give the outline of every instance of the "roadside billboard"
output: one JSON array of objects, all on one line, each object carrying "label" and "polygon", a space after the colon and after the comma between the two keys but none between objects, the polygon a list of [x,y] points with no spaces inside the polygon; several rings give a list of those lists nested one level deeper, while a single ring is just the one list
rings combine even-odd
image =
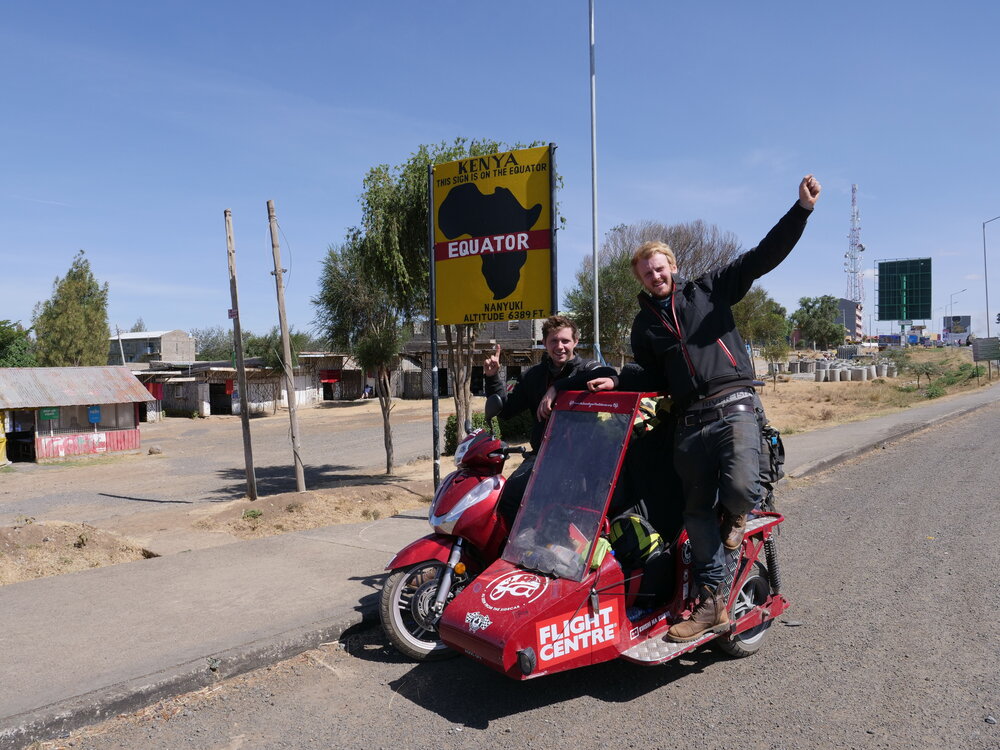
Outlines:
[{"label": "roadside billboard", "polygon": [[931,320],[931,296],[932,288],[931,257],[905,260],[883,261],[878,262],[877,291],[877,320],[882,321]]},{"label": "roadside billboard", "polygon": [[965,343],[971,330],[971,316],[946,316],[943,318],[942,333],[942,338],[949,343]]},{"label": "roadside billboard", "polygon": [[468,158],[432,166],[430,199],[433,222],[433,256],[436,316],[439,325],[544,318],[554,313],[556,295],[555,220],[553,145],[544,146]]}]

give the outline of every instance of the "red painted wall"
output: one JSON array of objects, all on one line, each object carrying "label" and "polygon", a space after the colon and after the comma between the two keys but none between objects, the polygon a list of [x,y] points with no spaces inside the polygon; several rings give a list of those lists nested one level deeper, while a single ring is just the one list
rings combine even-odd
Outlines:
[{"label": "red painted wall", "polygon": [[104,432],[93,432],[47,436],[36,436],[35,443],[36,460],[91,454],[112,453],[140,449],[140,434],[138,429]]}]

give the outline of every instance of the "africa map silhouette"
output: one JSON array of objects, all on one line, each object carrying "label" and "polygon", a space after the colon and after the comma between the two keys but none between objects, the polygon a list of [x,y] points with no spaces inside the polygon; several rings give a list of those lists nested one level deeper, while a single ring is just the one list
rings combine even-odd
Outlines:
[{"label": "africa map silhouette", "polygon": [[[542,204],[536,204],[529,209],[523,207],[509,189],[498,186],[492,194],[483,194],[475,184],[467,183],[452,188],[440,206],[438,213],[438,227],[449,240],[467,234],[473,237],[482,237],[502,233],[506,234],[528,231],[535,225],[542,211]],[[513,293],[520,279],[520,270],[527,258],[527,250],[519,250],[507,252],[481,255],[481,272],[495,300],[503,299]]]}]

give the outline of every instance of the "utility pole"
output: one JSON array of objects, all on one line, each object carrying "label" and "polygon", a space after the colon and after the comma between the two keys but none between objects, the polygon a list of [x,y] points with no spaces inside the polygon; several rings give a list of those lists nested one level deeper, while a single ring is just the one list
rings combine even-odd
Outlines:
[{"label": "utility pole", "polygon": [[121,358],[121,364],[125,367],[125,356],[124,354],[120,328],[116,325],[116,330],[119,347],[120,354]]},{"label": "utility pole", "polygon": [[250,432],[246,374],[245,369],[238,298],[234,243],[230,210],[226,208],[224,212],[226,230],[231,299],[232,307],[228,314],[233,321],[235,353],[240,405],[240,410],[247,481],[247,495],[252,502],[258,498]]},{"label": "utility pole", "polygon": [[278,237],[278,229],[273,200],[267,200],[267,206],[274,265],[273,273],[275,277],[278,309],[283,351],[282,361],[286,387],[297,491],[306,492],[303,465],[300,454],[295,391],[289,334],[286,318],[283,280]]}]

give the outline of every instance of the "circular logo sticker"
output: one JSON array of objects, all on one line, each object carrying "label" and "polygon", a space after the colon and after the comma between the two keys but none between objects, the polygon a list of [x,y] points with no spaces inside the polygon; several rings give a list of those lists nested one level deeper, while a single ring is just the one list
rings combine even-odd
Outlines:
[{"label": "circular logo sticker", "polygon": [[509,611],[528,604],[536,600],[547,588],[549,582],[548,578],[521,571],[516,571],[496,578],[486,586],[481,596],[482,603],[486,607],[495,611]]},{"label": "circular logo sticker", "polygon": [[681,549],[681,556],[683,564],[690,564],[692,559],[692,555],[691,550],[690,541],[687,539]]}]

